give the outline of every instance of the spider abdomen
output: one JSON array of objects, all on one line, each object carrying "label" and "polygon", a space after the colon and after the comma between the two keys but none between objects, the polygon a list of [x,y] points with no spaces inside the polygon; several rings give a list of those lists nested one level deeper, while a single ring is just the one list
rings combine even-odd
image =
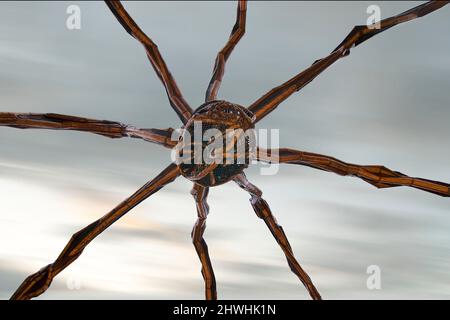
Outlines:
[{"label": "spider abdomen", "polygon": [[204,104],[198,108],[186,124],[183,130],[177,149],[177,159],[182,175],[188,179],[204,186],[214,186],[222,184],[232,179],[243,171],[248,166],[255,142],[253,114],[242,106],[225,101],[219,101],[215,100]]}]

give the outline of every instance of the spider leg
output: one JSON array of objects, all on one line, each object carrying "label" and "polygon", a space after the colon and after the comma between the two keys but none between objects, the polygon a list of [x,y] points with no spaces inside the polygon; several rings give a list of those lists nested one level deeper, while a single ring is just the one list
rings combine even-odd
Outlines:
[{"label": "spider leg", "polygon": [[273,215],[266,201],[262,197],[262,192],[254,185],[248,181],[244,173],[243,173],[235,177],[234,181],[243,189],[250,193],[251,197],[250,202],[257,216],[264,221],[277,241],[286,256],[289,266],[293,273],[296,274],[308,291],[311,297],[315,300],[321,300],[321,297],[307,273],[303,269],[296,259],[283,228],[278,224],[276,219]]},{"label": "spider leg", "polygon": [[[383,166],[377,165],[360,165],[347,163],[332,157],[324,155],[284,148],[277,150],[259,150],[257,160],[265,162],[286,163],[303,165],[326,171],[335,173],[344,176],[352,176],[357,177],[373,185],[378,188],[387,188],[401,186],[408,186],[445,197],[450,197],[450,185],[446,183],[419,178],[410,177],[399,172],[391,170]],[[271,153],[278,154],[278,156],[271,157]]]},{"label": "spider leg", "polygon": [[205,283],[205,296],[207,300],[217,300],[216,282],[213,269],[209,255],[208,248],[203,236],[206,226],[206,221],[209,211],[209,207],[206,200],[210,188],[195,184],[191,192],[195,200],[197,208],[198,217],[191,234],[193,243],[202,265],[202,273]]},{"label": "spider leg", "polygon": [[172,107],[183,122],[186,123],[193,113],[192,109],[183,97],[175,81],[161,55],[156,44],[141,30],[137,24],[131,17],[119,1],[105,1],[107,5],[124,29],[144,46],[148,57],[155,71],[165,87],[170,103]]},{"label": "spider leg", "polygon": [[91,241],[124,215],[144,200],[174,180],[179,176],[179,169],[175,164],[171,164],[155,178],[149,182],[107,214],[101,218],[74,234],[64,249],[55,261],[25,279],[21,285],[16,291],[11,298],[15,300],[27,300],[40,295],[48,289],[54,277],[56,276],[79,257],[85,248]]},{"label": "spider leg", "polygon": [[316,61],[313,65],[303,71],[283,84],[271,90],[252,104],[249,108],[256,116],[255,122],[257,122],[274,110],[278,105],[294,93],[304,87],[335,62],[341,58],[346,56],[350,53],[350,49],[357,46],[375,35],[384,31],[398,24],[412,20],[426,15],[434,11],[439,9],[449,3],[449,1],[431,1],[404,12],[398,15],[383,20],[379,22],[379,28],[375,28],[375,25],[367,26],[363,25],[355,26],[349,34],[343,41],[331,54],[324,58]]},{"label": "spider leg", "polygon": [[142,139],[146,141],[162,145],[168,148],[173,148],[177,142],[171,140],[173,129],[140,129],[117,122],[84,118],[58,114],[48,113],[41,114],[29,113],[10,113],[0,112],[0,126],[12,127],[22,129],[41,129],[68,130],[88,132],[112,138],[116,138],[129,137]]},{"label": "spider leg", "polygon": [[229,39],[226,44],[222,49],[217,55],[214,66],[213,75],[210,81],[206,94],[205,102],[211,101],[216,99],[217,93],[219,89],[224,75],[226,62],[235,47],[240,40],[243,36],[245,32],[246,19],[247,1],[245,0],[239,0],[237,9],[237,13],[236,22],[233,28]]}]

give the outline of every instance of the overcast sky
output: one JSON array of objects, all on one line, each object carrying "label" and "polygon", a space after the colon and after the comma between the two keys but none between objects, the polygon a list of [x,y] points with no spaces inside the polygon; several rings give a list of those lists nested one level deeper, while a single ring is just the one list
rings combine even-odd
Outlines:
[{"label": "overcast sky", "polygon": [[[450,6],[423,18],[398,26],[367,41],[260,122],[259,128],[280,128],[280,145],[330,155],[355,164],[380,164],[409,175],[449,182],[450,89]],[[264,196],[289,237],[292,247],[325,299],[450,298],[450,200],[413,189],[401,188],[378,190],[363,181],[303,167],[286,165],[274,176],[261,176],[257,167],[248,169],[247,177],[264,191]],[[124,31],[103,2],[35,2],[0,2],[0,112],[49,112],[120,121],[142,127],[177,128],[180,124],[141,46]],[[168,149],[132,139],[111,139],[84,133],[0,128],[0,298],[7,299],[27,276],[54,260],[73,233],[100,217],[165,168],[170,160]],[[203,283],[199,262],[189,236],[196,217],[195,205],[189,193],[192,184],[182,177],[140,205],[94,241],[76,262],[60,274],[42,298],[203,299]],[[368,5],[379,4],[383,19],[413,7],[419,2],[263,2],[248,3],[247,32],[229,60],[219,97],[246,106],[334,49],[355,25],[366,23]],[[205,235],[215,270],[220,299],[307,299],[307,291],[290,271],[283,254],[263,223],[253,213],[246,193],[232,183],[211,190],[209,200],[211,210]],[[225,44],[235,20],[235,2],[185,2],[127,2],[125,6],[144,31],[156,42],[185,97],[194,108],[202,103],[216,53]],[[81,6],[81,30],[66,29],[66,8],[72,3]],[[366,269],[372,264],[381,268],[381,290],[366,289]]]}]

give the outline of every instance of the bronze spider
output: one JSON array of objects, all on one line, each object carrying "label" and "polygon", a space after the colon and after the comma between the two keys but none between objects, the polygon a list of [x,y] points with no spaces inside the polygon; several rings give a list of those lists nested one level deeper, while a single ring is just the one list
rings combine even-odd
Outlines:
[{"label": "bronze spider", "polygon": [[[235,47],[245,33],[247,1],[238,1],[237,19],[228,41],[216,58],[212,78],[207,89],[205,103],[194,111],[184,99],[160,53],[157,46],[139,27],[130,16],[119,1],[105,1],[108,7],[127,32],[142,44],[155,71],[165,87],[170,104],[183,123],[185,131],[190,129],[193,120],[201,120],[222,131],[230,127],[244,129],[251,128],[292,94],[300,90],[339,59],[348,55],[351,49],[377,34],[398,24],[424,16],[446,5],[449,1],[430,1],[393,17],[382,20],[377,28],[370,26],[356,26],[340,44],[326,57],[316,61],[308,68],[286,82],[270,91],[246,108],[226,101],[215,100],[224,74],[226,62]],[[260,190],[248,181],[243,171],[248,164],[217,165],[209,164],[179,165],[172,163],[156,177],[141,188],[107,214],[73,235],[71,239],[55,261],[25,279],[13,295],[11,299],[30,299],[40,295],[48,289],[54,277],[78,258],[86,246],[96,237],[133,208],[181,175],[194,182],[192,193],[196,203],[198,217],[192,232],[192,240],[202,265],[202,274],[204,278],[206,299],[217,299],[215,278],[206,243],[203,237],[209,210],[207,199],[209,188],[232,180],[251,195],[250,202],[257,216],[265,222],[286,256],[290,268],[305,286],[313,299],[322,299],[310,278],[297,261],[282,227],[278,224]],[[450,196],[450,184],[418,178],[414,178],[378,165],[359,165],[347,163],[328,156],[284,148],[276,150],[257,149],[256,159],[263,162],[289,163],[307,166],[341,175],[358,177],[378,188],[387,188],[399,186],[408,186],[446,197]],[[57,114],[2,113],[0,115],[0,125],[24,129],[28,128],[83,131],[114,138],[129,137],[142,139],[172,149],[179,143],[170,139],[173,129],[140,129],[117,122],[90,119]]]}]

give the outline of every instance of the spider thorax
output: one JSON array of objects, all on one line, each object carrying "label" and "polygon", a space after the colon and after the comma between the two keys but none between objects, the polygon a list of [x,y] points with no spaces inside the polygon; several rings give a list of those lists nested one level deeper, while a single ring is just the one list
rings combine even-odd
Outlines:
[{"label": "spider thorax", "polygon": [[230,180],[247,168],[255,150],[255,139],[253,119],[253,114],[245,108],[239,105],[224,101],[211,101],[200,106],[189,120],[184,127],[177,146],[177,161],[183,176],[192,181],[204,186],[214,186],[222,184]]}]

